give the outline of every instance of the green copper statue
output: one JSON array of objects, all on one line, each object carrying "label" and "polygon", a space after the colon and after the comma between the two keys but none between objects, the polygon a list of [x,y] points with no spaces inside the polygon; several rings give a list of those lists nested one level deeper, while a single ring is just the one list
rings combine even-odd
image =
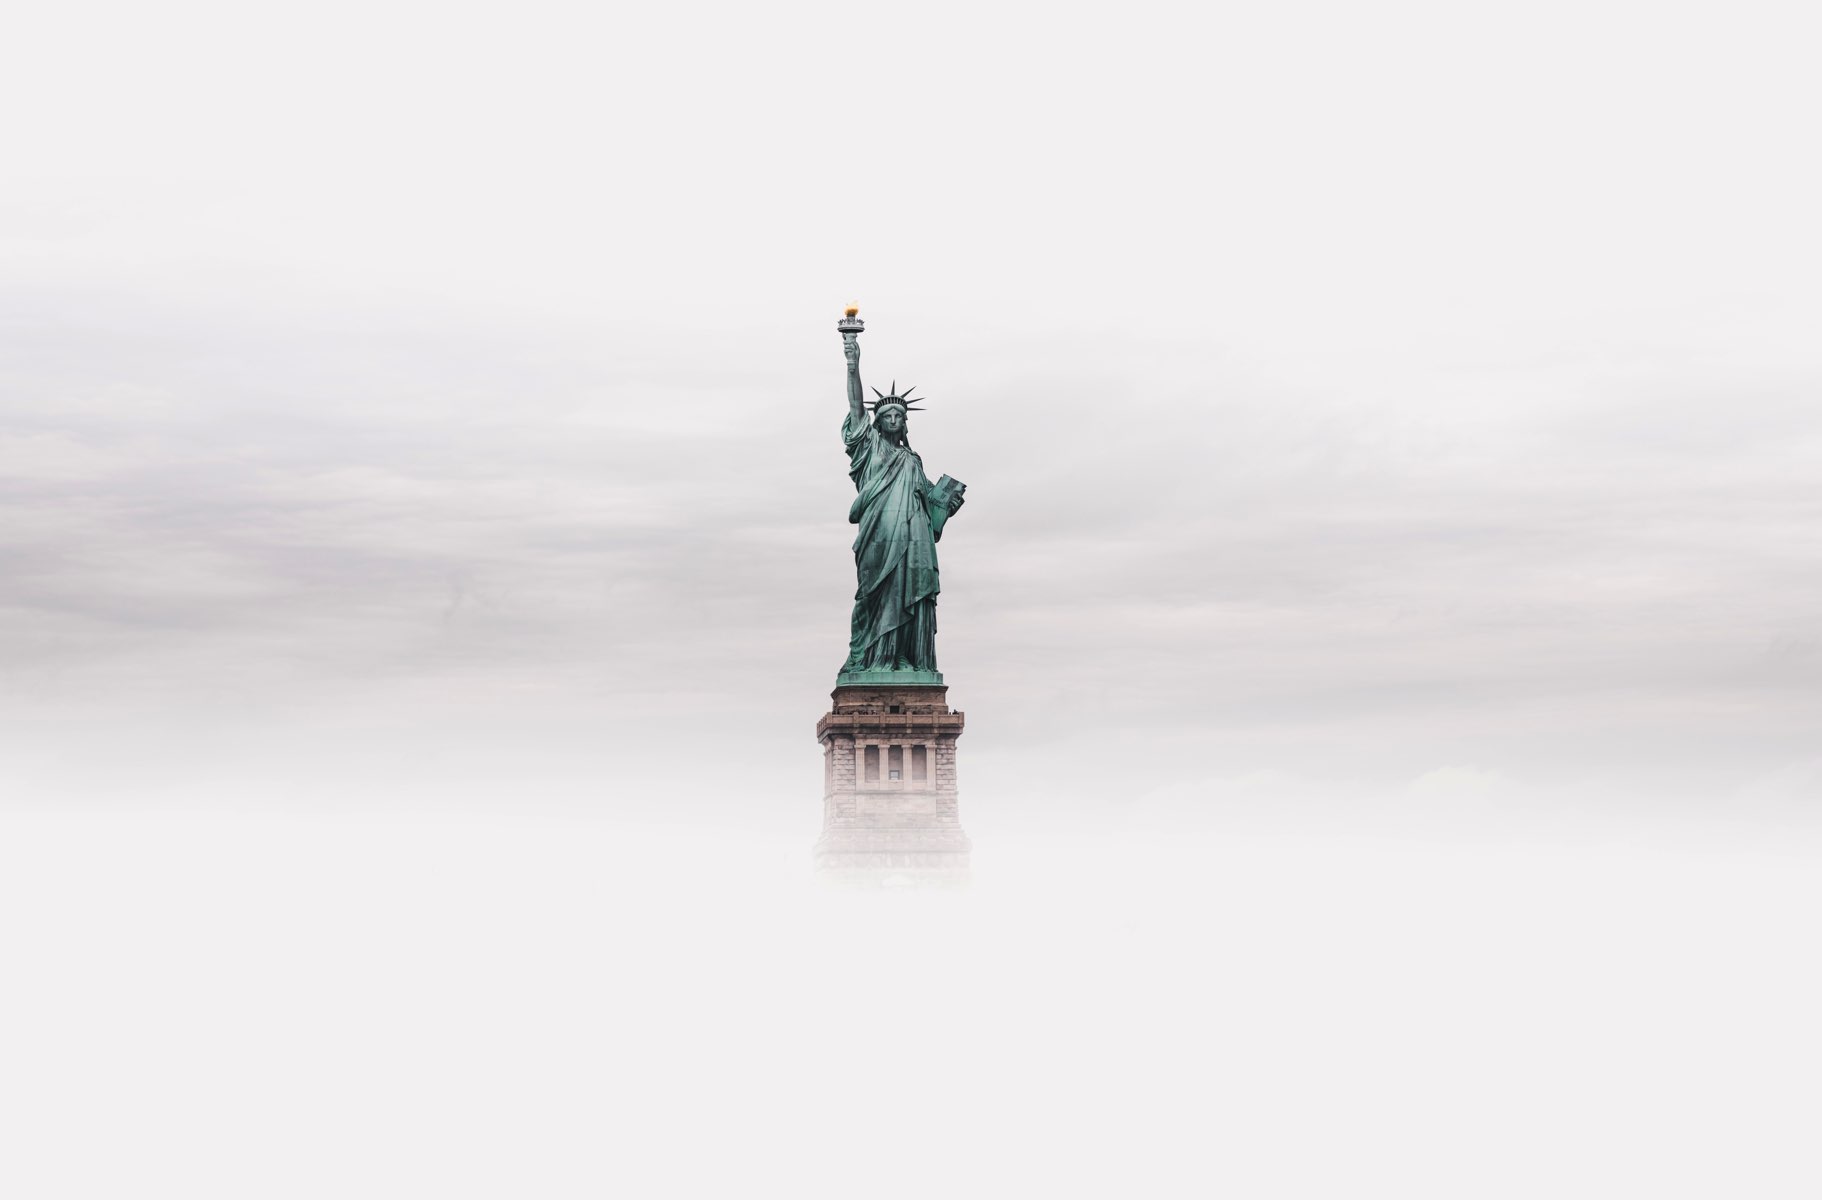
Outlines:
[{"label": "green copper statue", "polygon": [[962,506],[964,486],[946,475],[934,485],[924,473],[921,458],[910,447],[906,432],[910,393],[878,393],[876,402],[865,402],[859,371],[858,335],[865,329],[852,306],[838,324],[846,356],[849,411],[842,431],[857,495],[849,511],[849,522],[860,526],[853,547],[859,581],[852,616],[849,652],[837,684],[942,684],[935,657],[936,601],[940,585],[935,545],[948,518]]}]

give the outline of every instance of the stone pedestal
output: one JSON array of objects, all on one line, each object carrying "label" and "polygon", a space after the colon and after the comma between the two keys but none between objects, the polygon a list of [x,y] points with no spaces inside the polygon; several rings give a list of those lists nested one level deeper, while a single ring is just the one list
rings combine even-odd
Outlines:
[{"label": "stone pedestal", "polygon": [[813,851],[818,870],[827,876],[879,883],[963,882],[968,878],[970,843],[959,824],[955,746],[964,726],[964,714],[948,709],[944,685],[858,684],[836,687],[831,711],[820,719],[815,730],[824,751],[824,830]]}]

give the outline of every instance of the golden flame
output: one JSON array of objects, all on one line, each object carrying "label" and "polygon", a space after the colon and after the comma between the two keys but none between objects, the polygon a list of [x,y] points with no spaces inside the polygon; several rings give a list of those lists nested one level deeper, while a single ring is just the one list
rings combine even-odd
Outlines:
[{"label": "golden flame", "polygon": [[859,309],[857,305],[850,304],[845,310],[845,315],[850,318],[857,316]]}]

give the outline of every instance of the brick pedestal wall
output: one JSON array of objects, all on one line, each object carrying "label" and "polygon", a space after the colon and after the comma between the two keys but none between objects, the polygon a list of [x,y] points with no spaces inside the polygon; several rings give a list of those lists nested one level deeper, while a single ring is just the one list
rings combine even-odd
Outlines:
[{"label": "brick pedestal wall", "polygon": [[815,730],[824,752],[824,828],[814,852],[819,871],[840,874],[903,874],[965,879],[971,844],[959,825],[955,746],[963,728],[965,715],[947,708],[945,685],[910,686],[842,686],[833,691],[831,711],[820,719]]}]

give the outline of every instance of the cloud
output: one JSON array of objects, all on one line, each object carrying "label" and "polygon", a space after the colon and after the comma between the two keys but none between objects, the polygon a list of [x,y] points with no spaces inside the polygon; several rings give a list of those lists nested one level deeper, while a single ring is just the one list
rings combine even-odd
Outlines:
[{"label": "cloud", "polygon": [[[1816,658],[1817,623],[1815,302],[1817,177],[1800,155],[1803,105],[1775,72],[1745,71],[1706,30],[1664,25],[1661,57],[1634,53],[1634,22],[1588,19],[1564,39],[1542,26],[1461,68],[1394,23],[1363,25],[1330,54],[1275,16],[1251,32],[1269,52],[1046,28],[1055,57],[1025,54],[1031,28],[989,21],[963,42],[871,21],[807,22],[764,57],[655,17],[636,53],[567,77],[500,53],[492,34],[457,26],[405,95],[387,64],[420,23],[376,12],[355,39],[308,31],[314,71],[340,64],[331,101],[300,105],[293,59],[254,73],[161,25],[132,56],[96,48],[101,92],[77,89],[45,59],[5,78],[44,114],[10,155],[0,312],[0,642],[11,714],[197,713],[411,713],[433,742],[470,714],[586,721],[628,761],[695,736],[639,722],[687,709],[721,722],[748,761],[795,765],[763,740],[821,704],[842,649],[851,584],[833,313],[861,302],[867,378],[917,382],[933,403],[912,428],[928,467],[968,481],[971,503],[943,544],[942,661],[982,731],[972,763],[1017,777],[1066,752],[1078,796],[1271,770],[1395,789],[1444,762],[1534,783],[1612,771],[1713,795],[1796,755],[1819,721]],[[883,37],[946,77],[944,89],[852,95],[839,63]],[[665,53],[683,46],[712,87],[675,94]],[[1045,65],[1078,54],[1110,83],[1087,94]],[[499,85],[477,99],[456,46],[491,64]],[[87,45],[85,28],[49,16],[40,44]],[[1555,70],[1548,98],[1513,104],[1543,63]],[[1715,83],[1693,100],[1687,62]]]}]

